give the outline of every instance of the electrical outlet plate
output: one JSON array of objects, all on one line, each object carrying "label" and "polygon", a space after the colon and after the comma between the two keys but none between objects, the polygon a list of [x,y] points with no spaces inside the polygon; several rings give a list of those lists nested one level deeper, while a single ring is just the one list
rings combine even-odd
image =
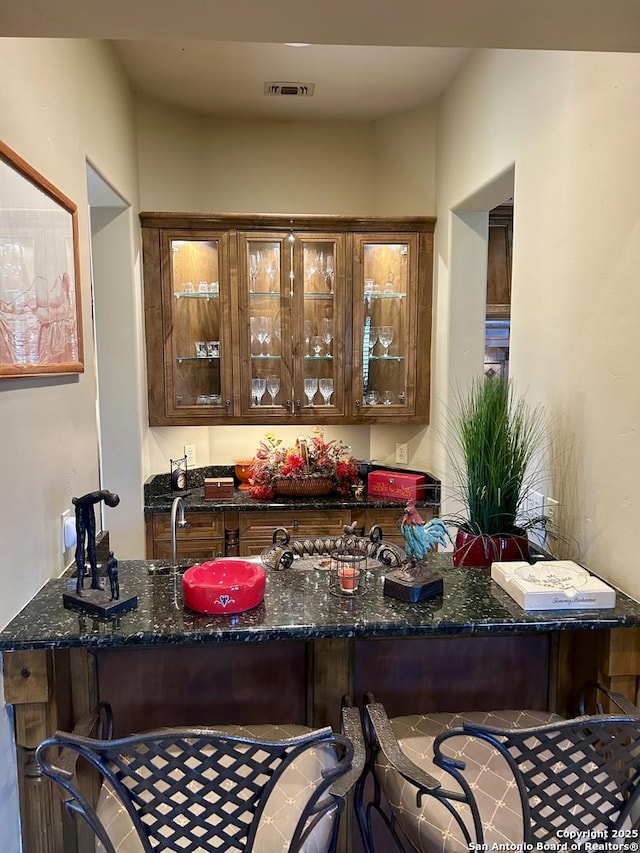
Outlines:
[{"label": "electrical outlet plate", "polygon": [[408,464],[408,445],[405,443],[396,443],[396,464]]},{"label": "electrical outlet plate", "polygon": [[552,498],[548,497],[546,501],[546,513],[549,525],[552,529],[557,524],[557,520],[558,510],[559,505],[558,501]]},{"label": "electrical outlet plate", "polygon": [[187,459],[187,467],[190,471],[197,467],[196,460],[196,447],[193,443],[184,447],[184,453]]}]

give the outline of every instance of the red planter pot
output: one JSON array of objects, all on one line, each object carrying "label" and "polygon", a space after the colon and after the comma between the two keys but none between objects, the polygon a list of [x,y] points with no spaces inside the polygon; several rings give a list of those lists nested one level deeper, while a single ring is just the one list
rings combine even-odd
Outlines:
[{"label": "red planter pot", "polygon": [[529,545],[527,535],[495,536],[481,536],[459,528],[456,537],[453,558],[454,566],[471,567],[488,567],[495,561],[519,561],[528,560],[529,552]]}]

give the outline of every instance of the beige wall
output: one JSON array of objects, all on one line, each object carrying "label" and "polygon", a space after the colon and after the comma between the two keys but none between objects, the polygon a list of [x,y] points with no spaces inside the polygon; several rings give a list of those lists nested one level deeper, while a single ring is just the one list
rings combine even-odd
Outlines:
[{"label": "beige wall", "polygon": [[[635,528],[640,454],[640,402],[636,368],[640,355],[639,319],[640,217],[638,210],[637,152],[640,148],[640,56],[553,52],[484,51],[475,55],[443,100],[438,133],[438,225],[437,256],[438,321],[449,334],[436,334],[436,419],[439,423],[451,381],[472,371],[475,351],[464,338],[465,323],[445,322],[451,305],[459,308],[466,301],[478,312],[477,291],[464,292],[468,282],[451,273],[455,236],[451,211],[515,163],[515,189],[511,371],[521,389],[548,407],[552,420],[554,441],[548,492],[560,500],[559,524],[572,540],[560,547],[636,597],[640,596],[640,580],[630,546]],[[455,369],[448,369],[456,352],[459,358]]]},{"label": "beige wall", "polygon": [[[186,112],[140,97],[137,102],[141,208],[147,210],[319,213],[367,215],[433,215],[435,207],[435,112],[427,107],[375,123],[360,123],[227,121],[195,118]],[[228,464],[252,454],[267,427],[239,426],[232,429],[220,427],[154,428],[148,432],[148,473],[168,470],[168,460],[181,455],[185,444],[196,444],[197,464]],[[395,441],[407,438],[396,439],[397,427],[353,427],[327,430],[329,436],[339,435],[351,445],[355,455],[388,463],[395,459]],[[293,426],[281,433],[295,437],[301,431]],[[413,429],[409,433],[422,435],[425,429]]]},{"label": "beige wall", "polygon": [[[137,174],[133,112],[128,87],[106,44],[77,40],[0,40],[0,137],[78,205],[86,370],[80,377],[3,380],[0,384],[0,417],[3,453],[0,499],[0,590],[0,625],[4,626],[48,579],[60,571],[60,513],[71,505],[71,497],[95,489],[98,482],[97,438],[86,179],[85,174],[87,156],[130,202],[137,202]],[[5,707],[0,706],[0,850],[20,850],[17,799],[11,729]]]}]

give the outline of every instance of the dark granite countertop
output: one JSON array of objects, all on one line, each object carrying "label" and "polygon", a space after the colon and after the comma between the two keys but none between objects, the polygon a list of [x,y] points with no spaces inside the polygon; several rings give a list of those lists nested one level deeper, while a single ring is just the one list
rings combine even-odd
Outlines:
[{"label": "dark granite countertop", "polygon": [[[248,511],[281,510],[293,510],[364,509],[403,508],[407,502],[383,498],[366,496],[366,491],[363,499],[357,500],[352,494],[342,495],[335,493],[325,497],[274,498],[266,500],[253,498],[248,492],[234,488],[233,497],[225,500],[204,500],[204,478],[209,477],[233,477],[237,487],[239,481],[235,478],[233,467],[223,466],[209,466],[189,472],[189,491],[185,497],[185,506],[188,511],[205,512],[232,510]],[[152,475],[144,484],[144,512],[170,512],[174,496],[170,491],[168,474]],[[427,474],[427,486],[425,498],[416,502],[417,507],[435,507],[439,510],[440,502],[440,481]]]},{"label": "dark granite countertop", "polygon": [[615,609],[524,612],[490,577],[489,569],[455,569],[448,554],[434,554],[428,559],[444,576],[444,595],[415,605],[382,596],[382,569],[375,570],[367,580],[367,594],[353,599],[337,597],[329,592],[327,572],[294,568],[278,572],[268,570],[265,599],[257,608],[239,615],[205,616],[183,609],[180,575],[149,573],[149,567],[164,565],[157,561],[120,561],[120,582],[123,595],[134,593],[138,595],[138,608],[107,620],[64,609],[61,596],[73,582],[67,577],[51,580],[0,634],[0,651],[40,648],[181,645],[235,641],[251,642],[284,639],[310,639],[336,637],[394,637],[499,634],[579,629],[586,630],[640,626],[640,604],[618,591]]}]

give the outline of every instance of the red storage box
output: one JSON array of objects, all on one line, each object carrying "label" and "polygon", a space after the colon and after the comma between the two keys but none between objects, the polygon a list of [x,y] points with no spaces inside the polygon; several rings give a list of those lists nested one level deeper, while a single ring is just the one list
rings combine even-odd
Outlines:
[{"label": "red storage box", "polygon": [[423,475],[380,470],[376,470],[368,474],[368,483],[367,487],[368,495],[375,497],[381,497],[395,499],[404,501],[409,500],[420,500],[425,497],[426,489],[426,477]]}]

